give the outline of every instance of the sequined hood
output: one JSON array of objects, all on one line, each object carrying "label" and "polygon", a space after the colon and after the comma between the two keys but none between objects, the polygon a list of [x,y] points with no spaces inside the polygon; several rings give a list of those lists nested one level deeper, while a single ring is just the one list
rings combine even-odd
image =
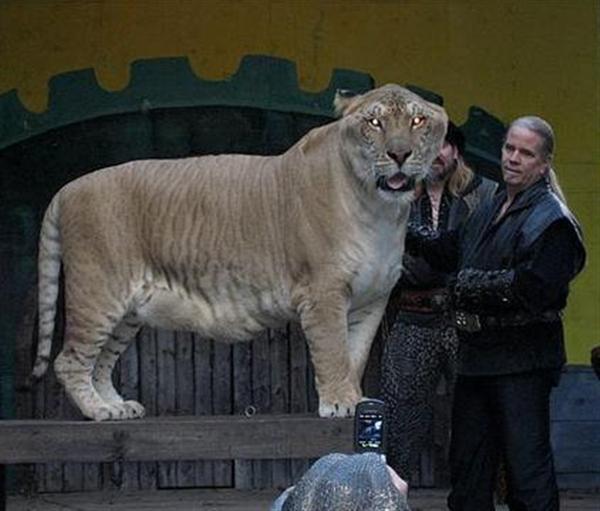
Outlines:
[{"label": "sequined hood", "polygon": [[331,454],[321,458],[309,469],[295,486],[287,489],[273,504],[269,511],[410,511],[406,498],[393,484],[385,463],[378,454],[371,453],[349,455]]}]

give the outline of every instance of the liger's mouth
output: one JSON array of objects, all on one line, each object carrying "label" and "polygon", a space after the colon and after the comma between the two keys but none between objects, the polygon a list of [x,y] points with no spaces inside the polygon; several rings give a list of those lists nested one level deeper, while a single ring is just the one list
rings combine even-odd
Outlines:
[{"label": "liger's mouth", "polygon": [[379,176],[377,180],[377,187],[382,190],[393,192],[406,192],[414,189],[415,185],[415,180],[414,176],[407,176],[400,171],[388,177],[384,176]]}]

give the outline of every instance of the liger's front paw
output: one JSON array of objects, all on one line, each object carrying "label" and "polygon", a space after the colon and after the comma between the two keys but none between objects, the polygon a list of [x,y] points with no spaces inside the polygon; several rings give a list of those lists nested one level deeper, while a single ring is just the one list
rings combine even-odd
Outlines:
[{"label": "liger's front paw", "polygon": [[319,416],[331,418],[336,417],[350,417],[354,416],[356,405],[360,400],[361,396],[355,393],[351,393],[353,394],[345,399],[334,400],[328,401],[324,399],[321,399],[319,405]]},{"label": "liger's front paw", "polygon": [[321,403],[319,406],[319,416],[327,418],[342,417],[352,417],[354,414],[354,406],[347,405],[338,403],[331,404]]},{"label": "liger's front paw", "polygon": [[117,420],[123,420],[140,418],[145,415],[145,408],[139,403],[133,400],[129,400],[121,403],[112,403],[101,406],[91,412],[90,418],[96,421]]},{"label": "liger's front paw", "polygon": [[145,407],[138,402],[134,400],[128,400],[123,402],[123,406],[125,410],[126,418],[130,419],[141,418],[145,416]]}]

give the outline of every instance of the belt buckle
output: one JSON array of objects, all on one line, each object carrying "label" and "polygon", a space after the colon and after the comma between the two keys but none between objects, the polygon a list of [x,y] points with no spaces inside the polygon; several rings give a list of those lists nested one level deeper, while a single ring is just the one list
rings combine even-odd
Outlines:
[{"label": "belt buckle", "polygon": [[479,316],[476,314],[472,314],[462,311],[455,311],[454,318],[454,323],[456,327],[460,330],[468,332],[476,332],[481,330],[481,324]]}]

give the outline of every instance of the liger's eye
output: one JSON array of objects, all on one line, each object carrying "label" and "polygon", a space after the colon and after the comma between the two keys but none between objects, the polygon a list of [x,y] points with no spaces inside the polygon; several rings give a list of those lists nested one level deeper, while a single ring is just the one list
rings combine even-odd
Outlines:
[{"label": "liger's eye", "polygon": [[416,128],[422,125],[425,121],[425,117],[423,116],[416,116],[411,119],[411,126],[412,128]]},{"label": "liger's eye", "polygon": [[372,118],[368,121],[373,127],[380,128],[381,128],[382,125],[380,120],[376,118]]}]

